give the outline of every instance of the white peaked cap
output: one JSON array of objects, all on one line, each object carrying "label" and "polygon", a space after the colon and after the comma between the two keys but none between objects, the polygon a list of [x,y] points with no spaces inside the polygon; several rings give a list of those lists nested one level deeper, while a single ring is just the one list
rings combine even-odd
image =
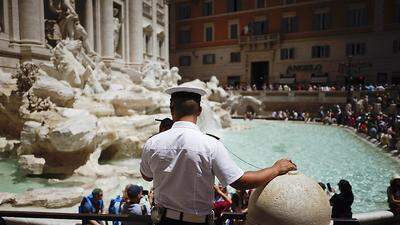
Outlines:
[{"label": "white peaked cap", "polygon": [[191,86],[187,86],[182,85],[178,86],[177,86],[169,88],[166,90],[164,91],[168,94],[172,95],[173,93],[180,92],[186,92],[198,94],[202,96],[206,95],[207,92],[204,89],[196,87]]}]

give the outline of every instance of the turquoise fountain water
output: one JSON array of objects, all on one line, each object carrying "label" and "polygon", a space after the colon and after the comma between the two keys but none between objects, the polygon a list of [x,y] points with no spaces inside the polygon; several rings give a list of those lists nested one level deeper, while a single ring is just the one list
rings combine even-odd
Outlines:
[{"label": "turquoise fountain water", "polygon": [[[227,130],[223,132],[222,140],[232,152],[249,162],[260,167],[270,166],[278,159],[289,156],[298,166],[301,173],[325,183],[330,182],[337,191],[337,182],[341,179],[346,179],[351,182],[355,196],[355,201],[353,205],[353,212],[366,212],[387,209],[386,196],[386,189],[392,175],[400,172],[400,163],[386,155],[380,150],[372,146],[341,128],[330,126],[312,125],[301,123],[270,121],[233,121],[239,125],[248,125],[252,128],[239,131],[233,131]],[[17,165],[15,161],[7,159],[0,159],[0,192],[8,192],[19,193],[31,188],[36,188],[60,186],[75,186],[84,183],[90,178],[82,178],[79,182],[67,180],[59,184],[51,184],[42,178],[23,178],[17,172]],[[128,159],[123,161],[111,162],[115,165],[125,166],[139,171],[139,159]],[[256,169],[231,156],[243,170],[252,170]],[[130,180],[125,182],[139,183],[150,189],[150,183],[139,180],[134,181]],[[116,192],[120,192],[122,185]]]},{"label": "turquoise fountain water", "polygon": [[[268,121],[234,121],[242,125],[250,125],[251,129],[239,131],[225,131],[223,135],[223,141],[230,150],[241,158],[259,167],[271,166],[278,159],[289,156],[298,166],[301,173],[325,183],[330,182],[334,189],[338,190],[337,184],[340,179],[346,179],[352,184],[355,197],[353,205],[353,212],[367,212],[377,210],[387,209],[386,189],[392,176],[400,171],[400,163],[354,135],[342,129],[337,127],[288,122]],[[255,169],[232,156],[241,168],[251,171]]]}]

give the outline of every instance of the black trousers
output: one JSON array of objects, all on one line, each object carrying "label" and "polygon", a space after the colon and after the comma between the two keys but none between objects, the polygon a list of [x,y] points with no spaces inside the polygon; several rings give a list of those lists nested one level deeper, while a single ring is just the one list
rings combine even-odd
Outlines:
[{"label": "black trousers", "polygon": [[207,223],[196,223],[186,222],[177,220],[169,219],[171,218],[166,218],[164,217],[158,225],[207,225]]}]

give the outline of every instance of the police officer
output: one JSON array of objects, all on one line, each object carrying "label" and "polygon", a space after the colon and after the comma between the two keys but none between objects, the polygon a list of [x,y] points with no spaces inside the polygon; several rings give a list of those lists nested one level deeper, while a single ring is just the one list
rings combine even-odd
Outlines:
[{"label": "police officer", "polygon": [[179,86],[165,90],[171,95],[170,104],[171,113],[174,123],[171,129],[158,134],[150,138],[144,145],[140,170],[143,178],[147,181],[153,181],[154,193],[154,198],[157,206],[162,209],[162,216],[160,224],[164,225],[175,224],[207,224],[212,212],[213,190],[215,175],[224,187],[229,185],[236,189],[251,189],[266,184],[277,176],[286,173],[291,170],[297,170],[296,165],[289,160],[283,159],[278,161],[271,167],[255,171],[243,172],[231,159],[227,150],[222,143],[215,138],[202,133],[196,124],[202,110],[200,105],[201,97],[207,93],[199,88],[183,86]]}]

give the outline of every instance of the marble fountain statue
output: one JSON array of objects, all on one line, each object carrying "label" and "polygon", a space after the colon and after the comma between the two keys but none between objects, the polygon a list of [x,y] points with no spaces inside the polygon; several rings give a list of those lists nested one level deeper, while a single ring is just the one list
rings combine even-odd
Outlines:
[{"label": "marble fountain statue", "polygon": [[[123,179],[137,178],[141,176],[131,168],[99,163],[99,159],[108,160],[132,158],[139,158],[141,153],[141,145],[152,135],[158,131],[158,123],[154,119],[169,117],[169,95],[165,94],[164,89],[177,85],[181,78],[177,67],[170,68],[156,61],[147,61],[138,69],[128,68],[113,69],[107,61],[103,61],[89,46],[86,32],[80,23],[72,7],[62,7],[58,5],[50,5],[56,9],[66,9],[66,19],[72,26],[60,26],[61,38],[51,50],[52,55],[50,61],[43,63],[24,63],[17,66],[17,71],[12,74],[0,71],[0,157],[12,159],[18,163],[18,174],[48,179],[49,188],[29,189],[22,193],[0,193],[0,205],[10,203],[14,206],[33,206],[51,208],[69,207],[78,203],[83,195],[96,186],[100,186],[107,191],[115,190],[117,184]],[[213,132],[230,126],[231,120],[228,107],[224,103],[228,97],[227,93],[218,86],[218,80],[214,77],[208,84],[198,80],[192,82],[205,88],[209,94],[203,98],[204,113],[202,115],[201,129],[206,132]],[[53,183],[58,184],[70,179],[84,181],[77,186],[67,187],[52,187]]]}]

